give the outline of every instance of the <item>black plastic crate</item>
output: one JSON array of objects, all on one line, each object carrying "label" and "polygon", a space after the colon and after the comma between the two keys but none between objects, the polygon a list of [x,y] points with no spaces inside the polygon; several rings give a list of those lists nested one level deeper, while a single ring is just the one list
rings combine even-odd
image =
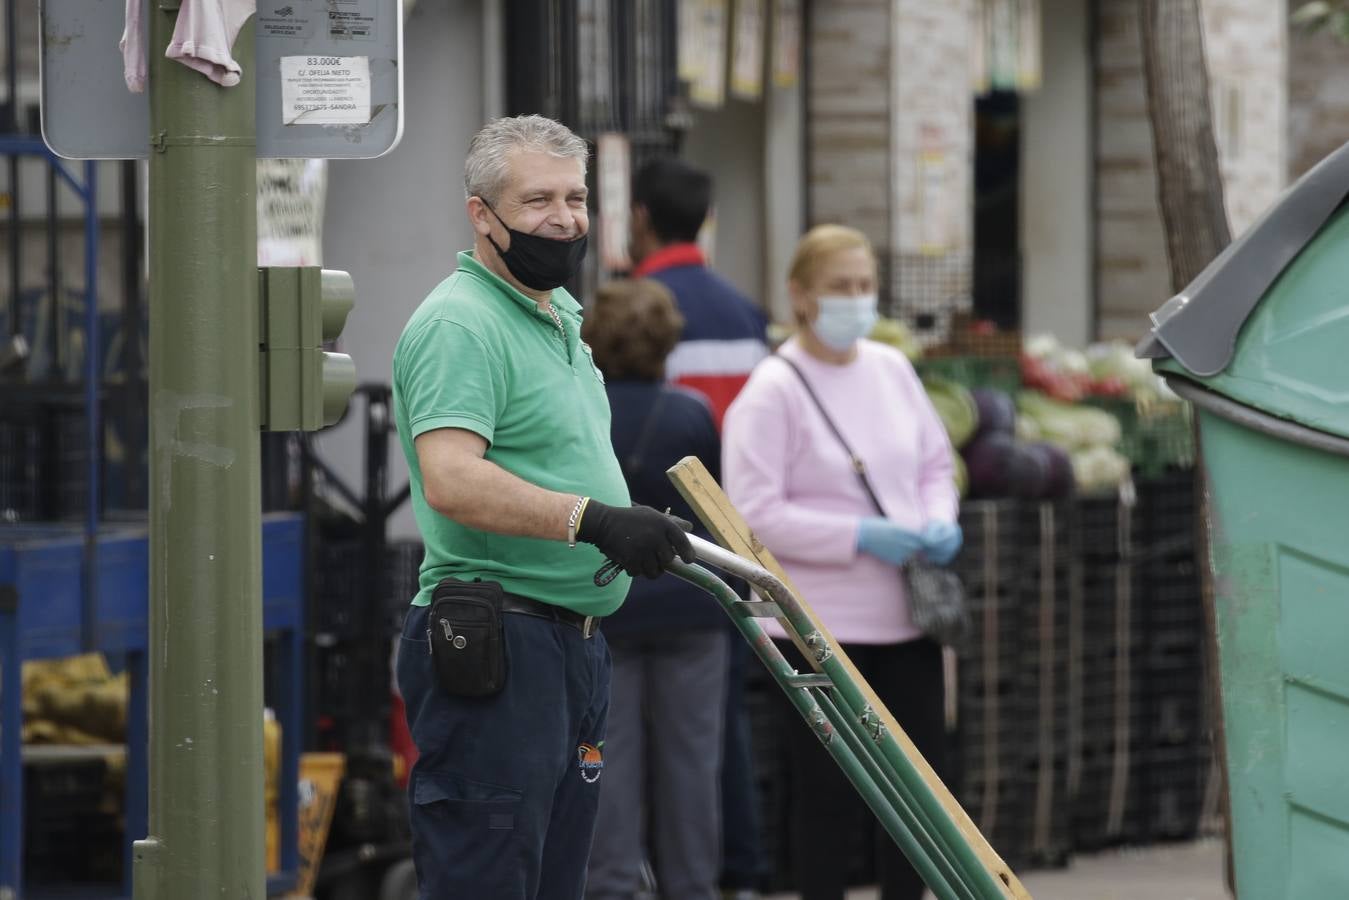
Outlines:
[{"label": "black plastic crate", "polygon": [[1200,647],[1198,641],[1201,636],[1198,619],[1192,625],[1179,625],[1168,622],[1164,626],[1157,622],[1155,611],[1149,609],[1145,614],[1153,627],[1149,629],[1148,638],[1149,656],[1158,659],[1167,659],[1177,656],[1196,660],[1200,658]]},{"label": "black plastic crate", "polygon": [[1156,840],[1182,840],[1197,835],[1202,808],[1207,756],[1197,742],[1178,747],[1153,750],[1145,756],[1136,772],[1139,778],[1148,838]]},{"label": "black plastic crate", "polygon": [[962,528],[968,534],[977,534],[996,530],[1004,534],[1014,534],[1019,525],[1023,504],[1015,500],[972,500],[962,503],[959,517]]},{"label": "black plastic crate", "polygon": [[122,868],[122,832],[118,811],[108,804],[108,761],[98,757],[29,760],[24,767],[25,810],[24,817],[25,866],[29,884],[66,884],[120,880]]},{"label": "black plastic crate", "polygon": [[1034,699],[1028,695],[1026,678],[1018,669],[1010,669],[1005,665],[999,670],[997,678],[990,680],[976,675],[968,679],[969,684],[963,684],[957,696],[960,704],[960,719],[972,721],[982,715],[990,707],[1004,718],[1016,715],[1023,717],[1034,708]]},{"label": "black plastic crate", "polygon": [[108,767],[106,761],[101,758],[81,758],[66,760],[47,760],[25,764],[24,769],[25,813],[30,823],[42,820],[62,820],[90,813],[98,809],[104,798]]},{"label": "black plastic crate", "polygon": [[[1054,867],[1067,865],[1072,851],[1072,822],[1073,812],[1065,765],[1058,765],[1031,781],[1028,814],[1024,823],[1028,833],[1029,850],[1028,859],[1031,865]],[[1040,789],[1042,784],[1048,788],[1042,793]]]},{"label": "black plastic crate", "polygon": [[754,794],[760,829],[759,833],[767,890],[777,892],[794,889],[791,873],[790,823],[789,814],[791,798],[785,745],[781,733],[783,728],[792,722],[786,717],[792,714],[781,689],[762,665],[753,659],[746,669],[744,702],[750,735],[755,779]]},{"label": "black plastic crate", "polygon": [[1202,662],[1198,657],[1180,656],[1173,656],[1166,658],[1151,657],[1143,674],[1144,679],[1143,690],[1148,695],[1183,693],[1198,696],[1203,692],[1204,672]]},{"label": "black plastic crate", "polygon": [[1166,746],[1195,744],[1201,741],[1204,730],[1201,712],[1203,699],[1197,691],[1193,693],[1159,697],[1148,700],[1145,705],[1148,721],[1149,741],[1155,746]]},{"label": "black plastic crate", "polygon": [[396,626],[401,626],[402,620],[411,601],[419,591],[419,571],[424,555],[424,544],[418,540],[407,539],[391,541],[387,544],[386,557],[386,599],[391,618]]},{"label": "black plastic crate", "polygon": [[1015,823],[1017,828],[1024,821],[1030,808],[1031,799],[1029,782],[1025,779],[1018,763],[989,770],[965,772],[959,780],[956,795],[962,806],[981,830],[994,830]]},{"label": "black plastic crate", "polygon": [[1152,608],[1144,610],[1148,625],[1153,632],[1180,631],[1187,632],[1196,645],[1200,644],[1205,632],[1204,617],[1197,594],[1193,606],[1188,606],[1179,604]]},{"label": "black plastic crate", "polygon": [[1140,587],[1147,608],[1159,613],[1169,610],[1199,613],[1202,609],[1202,595],[1200,574],[1193,564],[1187,563],[1155,564],[1150,567],[1143,567],[1139,569]]},{"label": "black plastic crate", "polygon": [[995,584],[1015,579],[1021,560],[1023,537],[1021,505],[1015,501],[1003,500],[999,501],[971,501],[962,505],[959,520],[964,537],[962,550],[952,566],[967,579],[976,577],[985,582],[990,577]]},{"label": "black plastic crate", "polygon": [[1131,530],[1134,516],[1132,506],[1123,504],[1118,496],[1101,498],[1083,498],[1078,501],[1075,526],[1081,550],[1085,558],[1100,558],[1111,560],[1119,558],[1125,549],[1122,545],[1122,530]]},{"label": "black plastic crate", "polygon": [[1194,509],[1196,505],[1196,474],[1190,470],[1179,470],[1135,480],[1135,486],[1139,507],[1147,511],[1168,511],[1178,509]]},{"label": "black plastic crate", "polygon": [[321,540],[316,548],[317,566],[313,575],[316,601],[313,611],[313,632],[325,635],[324,641],[343,641],[363,638],[367,633],[366,611],[372,602],[380,605],[391,633],[398,629],[408,606],[418,590],[420,565],[424,551],[421,541],[411,540],[390,541],[384,547],[382,576],[374,588],[376,597],[362,596],[366,590],[366,545],[356,537]]},{"label": "black plastic crate", "polygon": [[363,635],[366,629],[363,608],[373,599],[360,596],[363,586],[363,544],[358,540],[321,540],[316,547],[316,566],[312,574],[312,588],[314,599],[312,610],[312,631],[325,636],[324,641],[347,640]]},{"label": "black plastic crate", "polygon": [[[66,389],[33,389],[14,386],[6,388],[5,402],[0,405],[0,522],[21,522],[66,520],[83,516],[87,507],[89,450],[83,392]],[[98,459],[102,460],[101,435],[100,447],[95,449]]]},{"label": "black plastic crate", "polygon": [[123,832],[119,815],[93,810],[68,821],[42,820],[26,827],[24,837],[24,859],[25,879],[30,886],[41,886],[54,892],[68,885],[120,885],[123,875]]},{"label": "black plastic crate", "polygon": [[1138,773],[1148,752],[1130,741],[1122,745],[1113,742],[1089,747],[1083,756],[1081,778],[1077,793],[1073,800],[1073,814],[1076,847],[1085,850],[1143,841],[1146,837],[1146,819],[1144,805],[1143,785]]}]

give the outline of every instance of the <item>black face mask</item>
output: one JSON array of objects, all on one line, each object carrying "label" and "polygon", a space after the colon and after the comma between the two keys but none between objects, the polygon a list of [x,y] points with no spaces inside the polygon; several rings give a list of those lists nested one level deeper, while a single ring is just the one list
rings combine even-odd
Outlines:
[{"label": "black face mask", "polygon": [[488,233],[487,238],[510,272],[520,283],[533,290],[548,291],[559,287],[574,276],[579,269],[587,250],[588,234],[569,240],[555,240],[519,231],[506,224],[485,199],[484,204],[505,228],[510,238],[510,247],[504,251]]}]

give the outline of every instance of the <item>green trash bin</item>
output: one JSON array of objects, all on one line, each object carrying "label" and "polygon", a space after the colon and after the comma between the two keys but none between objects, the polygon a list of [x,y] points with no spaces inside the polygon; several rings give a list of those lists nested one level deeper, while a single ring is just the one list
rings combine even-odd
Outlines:
[{"label": "green trash bin", "polygon": [[1241,900],[1323,900],[1349,897],[1349,205],[1349,144],[1298,182],[1242,239],[1228,248],[1192,285],[1153,315],[1154,328],[1138,349],[1198,411],[1202,460],[1209,479],[1210,532],[1237,888]]}]

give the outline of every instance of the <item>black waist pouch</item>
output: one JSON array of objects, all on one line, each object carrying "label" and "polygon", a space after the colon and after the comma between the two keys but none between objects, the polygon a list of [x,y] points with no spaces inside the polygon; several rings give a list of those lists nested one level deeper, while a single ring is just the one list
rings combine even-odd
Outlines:
[{"label": "black waist pouch", "polygon": [[433,593],[428,624],[430,649],[440,686],[450,695],[462,697],[486,697],[501,692],[506,676],[505,648],[502,627],[502,587],[496,582],[466,582],[448,577],[439,583]]}]

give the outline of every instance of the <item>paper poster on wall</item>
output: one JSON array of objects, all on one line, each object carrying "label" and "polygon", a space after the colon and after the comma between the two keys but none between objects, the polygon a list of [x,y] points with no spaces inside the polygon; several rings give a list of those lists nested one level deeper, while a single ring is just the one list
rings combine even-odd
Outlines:
[{"label": "paper poster on wall", "polygon": [[371,80],[368,56],[288,56],[281,59],[282,103],[282,120],[284,125],[360,125],[371,121]]},{"label": "paper poster on wall", "polygon": [[991,14],[989,0],[975,0],[974,19],[974,33],[971,42],[971,82],[973,92],[977,95],[986,94],[990,88],[990,68],[989,51],[991,36]]},{"label": "paper poster on wall", "polygon": [[677,0],[677,72],[679,79],[690,83],[694,80],[698,71],[698,59],[697,55],[698,41],[697,25],[702,0]]},{"label": "paper poster on wall", "polygon": [[996,90],[1015,90],[1018,64],[1018,39],[1015,0],[990,0],[990,40],[988,53],[991,87]]},{"label": "paper poster on wall", "polygon": [[259,159],[257,163],[256,199],[257,213],[257,253],[259,266],[313,266],[322,264],[322,226],[326,189],[326,159]]},{"label": "paper poster on wall", "polygon": [[1042,76],[1041,49],[1041,17],[1040,0],[1018,0],[1018,11],[1019,15],[1017,48],[1018,56],[1017,86],[1020,91],[1034,91],[1040,88]]},{"label": "paper poster on wall", "polygon": [[689,100],[697,105],[710,108],[719,108],[725,102],[728,32],[728,0],[702,0],[697,5],[697,20],[694,29],[695,48],[691,52],[696,58],[696,70],[690,80]]},{"label": "paper poster on wall", "polygon": [[630,150],[627,136],[616,133],[604,133],[597,138],[597,185],[598,189],[600,261],[602,269],[608,271],[626,271],[632,267],[628,251],[631,207],[630,198]]},{"label": "paper poster on wall", "polygon": [[957,220],[955,205],[957,199],[949,156],[943,149],[928,149],[919,152],[917,173],[918,181],[917,199],[919,207],[920,251],[923,255],[936,256],[943,255],[953,249],[951,237],[954,224]]},{"label": "paper poster on wall", "polygon": [[763,89],[765,0],[735,0],[733,22],[731,93],[737,98],[751,101],[760,99]]},{"label": "paper poster on wall", "polygon": [[795,87],[799,82],[801,66],[801,45],[802,15],[801,0],[774,0],[772,27],[773,34],[771,44],[773,81],[776,86],[783,88]]}]

